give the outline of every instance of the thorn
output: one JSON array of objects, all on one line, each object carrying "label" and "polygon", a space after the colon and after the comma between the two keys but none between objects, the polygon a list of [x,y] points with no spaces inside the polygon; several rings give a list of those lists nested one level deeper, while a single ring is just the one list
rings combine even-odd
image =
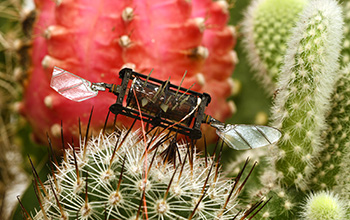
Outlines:
[{"label": "thorn", "polygon": [[204,147],[205,153],[204,151],[205,157],[205,167],[208,167],[208,163],[207,152],[208,154],[207,150],[207,146],[206,137],[204,133],[203,137],[204,135]]},{"label": "thorn", "polygon": [[158,148],[156,148],[153,156],[151,160],[151,162],[148,168],[148,173],[149,173],[154,161],[155,161],[155,157],[157,154]]},{"label": "thorn", "polygon": [[32,217],[31,219],[30,215],[25,208],[22,203],[18,195],[17,198],[17,199],[19,203],[21,208],[22,214],[24,216],[26,220],[32,220]]},{"label": "thorn", "polygon": [[78,120],[79,128],[79,134],[80,144],[82,140],[82,134],[81,125],[81,121],[79,116]]},{"label": "thorn", "polygon": [[247,176],[244,180],[240,187],[239,186],[238,192],[240,192],[246,183],[252,172],[257,164],[257,162],[255,161],[250,171]]},{"label": "thorn", "polygon": [[234,217],[232,220],[235,220],[242,211],[240,210]]},{"label": "thorn", "polygon": [[[246,167],[249,162],[249,158],[247,158],[247,159],[241,171],[240,171],[235,179],[235,182],[229,194],[229,195],[226,200],[221,212],[218,216],[220,217],[224,212],[227,205],[233,193],[236,188],[243,173]],[[237,195],[238,191],[238,189],[235,194],[235,196]],[[235,216],[234,220],[236,218]]]},{"label": "thorn", "polygon": [[120,187],[122,180],[124,169],[126,157],[126,153],[123,159],[122,168],[121,169],[119,178],[117,187],[116,192],[119,192]]},{"label": "thorn", "polygon": [[165,194],[164,195],[163,201],[164,200],[165,201],[169,192],[170,188],[174,178],[177,171],[178,167],[176,167],[171,179],[169,183]]},{"label": "thorn", "polygon": [[129,128],[127,132],[124,136],[120,144],[118,144],[119,142],[119,138],[118,141],[117,140],[116,144],[114,148],[112,156],[110,160],[109,169],[110,169],[116,153],[123,144],[127,137],[131,131],[136,122],[137,119],[135,119],[132,124],[130,128]]},{"label": "thorn", "polygon": [[190,168],[191,172],[191,178],[193,175],[193,162],[190,150],[190,146],[188,141],[189,140],[185,139],[186,140],[187,152],[189,159]]},{"label": "thorn", "polygon": [[85,161],[86,155],[86,151],[88,139],[89,130],[91,122],[93,111],[94,107],[93,105],[90,113],[89,120],[90,121],[88,121],[86,133],[85,138],[84,144],[83,155],[83,161]]},{"label": "thorn", "polygon": [[270,197],[256,212],[247,220],[250,220],[258,213],[263,209],[272,198],[273,197]]},{"label": "thorn", "polygon": [[213,160],[210,168],[206,179],[202,189],[202,192],[201,193],[205,192],[204,191],[208,181],[213,167],[215,163],[215,161]]},{"label": "thorn", "polygon": [[215,183],[217,180],[218,175],[219,171],[220,164],[222,152],[223,150],[224,141],[223,140],[221,146],[217,160],[216,166],[216,170],[214,180]]},{"label": "thorn", "polygon": [[187,150],[187,154],[186,152],[182,165],[178,178],[177,184],[181,183],[180,182],[180,181],[184,167],[184,166],[186,162],[187,157],[189,152]]},{"label": "thorn", "polygon": [[102,132],[103,136],[105,133],[105,132],[108,120],[110,114],[110,110],[109,110],[106,117],[104,125]]},{"label": "thorn", "polygon": [[62,143],[63,157],[65,162],[67,162],[67,158],[66,154],[65,145],[63,131],[63,122],[61,119],[61,139]]},{"label": "thorn", "polygon": [[145,196],[145,189],[144,189],[142,194],[138,209],[137,214],[135,219],[138,220],[139,218],[142,206],[142,203]]},{"label": "thorn", "polygon": [[[157,128],[156,132],[153,133],[150,140],[148,142],[147,146],[143,155],[142,158],[143,159],[147,150],[148,152],[150,148],[150,146],[153,142],[155,140],[156,134],[159,128]],[[146,134],[147,137],[148,133],[148,131]],[[142,139],[138,140],[141,141],[141,140]]]},{"label": "thorn", "polygon": [[88,172],[86,172],[86,178],[85,193],[85,207],[88,207]]},{"label": "thorn", "polygon": [[44,187],[44,186],[36,170],[30,157],[28,153],[28,157],[31,165],[34,178],[35,178],[39,181],[40,185],[41,186],[44,193],[47,198],[48,196],[48,194]]},{"label": "thorn", "polygon": [[52,182],[50,182],[50,186],[55,198],[57,204],[60,210],[61,215],[61,219],[66,219],[67,216],[66,216],[62,207],[60,203],[56,193],[52,185]]},{"label": "thorn", "polygon": [[161,153],[159,154],[163,157],[164,157],[163,161],[164,169],[168,162],[173,163],[174,169],[176,166],[176,159],[177,147],[176,140],[177,132],[170,142],[167,148]]},{"label": "thorn", "polygon": [[72,147],[74,159],[74,163],[76,172],[77,180],[77,185],[80,185],[80,178],[78,165],[77,160],[75,149],[74,144],[73,137],[72,139]]},{"label": "thorn", "polygon": [[117,114],[115,114],[114,117],[113,125],[114,129],[114,131],[117,131],[118,130],[116,124],[117,118]]},{"label": "thorn", "polygon": [[[52,159],[51,160],[49,163],[51,172],[52,173],[52,177],[53,177],[56,188],[58,189],[58,183],[56,177],[56,175],[53,164]],[[58,167],[58,166],[56,163],[56,167]],[[54,157],[56,156],[52,156],[50,157]],[[56,162],[57,163],[57,160],[55,160]]]},{"label": "thorn", "polygon": [[35,194],[39,203],[39,205],[45,220],[48,220],[45,210],[42,203],[42,196],[40,191],[39,186],[35,178],[33,180],[33,186]]},{"label": "thorn", "polygon": [[195,207],[190,216],[188,219],[189,220],[191,220],[195,213],[195,212],[197,209],[200,203],[203,199],[206,193],[209,188],[209,186],[202,195]]},{"label": "thorn", "polygon": [[263,203],[263,199],[259,199],[261,200],[252,205],[252,207],[250,207],[246,212],[245,210],[244,216],[239,220],[244,220],[258,207]]},{"label": "thorn", "polygon": [[[172,137],[169,137],[169,134],[172,132],[170,131],[169,130],[168,134],[163,137],[157,142],[155,143],[151,149],[149,149],[149,152],[151,152],[155,149],[157,148],[162,144],[170,139]],[[159,136],[159,134],[158,134],[155,139],[156,141]]]},{"label": "thorn", "polygon": [[48,133],[47,131],[46,135],[47,133],[47,137],[49,145],[49,154],[51,158],[51,162],[52,160],[58,168],[58,162],[55,154],[53,150],[52,143]]}]

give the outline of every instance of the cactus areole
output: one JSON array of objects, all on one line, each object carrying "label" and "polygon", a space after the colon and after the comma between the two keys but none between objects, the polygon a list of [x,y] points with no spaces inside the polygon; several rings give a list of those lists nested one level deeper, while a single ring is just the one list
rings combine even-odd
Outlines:
[{"label": "cactus areole", "polygon": [[[103,127],[110,103],[115,102],[115,95],[107,94],[102,99],[90,99],[84,102],[73,103],[61,96],[51,89],[49,85],[53,68],[57,66],[74,73],[92,82],[120,83],[117,73],[124,67],[128,67],[140,73],[147,74],[153,69],[152,77],[162,80],[166,80],[171,76],[172,83],[179,85],[183,75],[187,71],[186,78],[181,86],[188,88],[195,83],[191,90],[199,92],[207,92],[212,98],[211,105],[207,110],[212,116],[222,121],[232,115],[234,107],[232,101],[227,100],[233,90],[231,77],[237,57],[233,49],[236,43],[235,28],[228,25],[229,15],[228,5],[226,1],[198,0],[178,0],[162,1],[158,0],[132,1],[128,0],[112,1],[103,0],[85,1],[81,0],[73,1],[56,1],[36,0],[36,19],[33,29],[32,47],[30,51],[31,63],[29,70],[29,76],[25,82],[23,100],[19,109],[32,126],[35,140],[47,144],[46,132],[49,133],[55,147],[61,146],[61,120],[63,124],[63,133],[66,138],[78,137],[79,129],[77,124],[79,117],[83,127],[86,126],[92,106],[94,106],[94,115],[90,125],[91,131],[97,132]],[[117,126],[129,126],[132,121],[128,117],[118,116]],[[215,136],[207,133],[205,138],[214,140]],[[107,122],[108,127],[113,127],[113,119]]]}]

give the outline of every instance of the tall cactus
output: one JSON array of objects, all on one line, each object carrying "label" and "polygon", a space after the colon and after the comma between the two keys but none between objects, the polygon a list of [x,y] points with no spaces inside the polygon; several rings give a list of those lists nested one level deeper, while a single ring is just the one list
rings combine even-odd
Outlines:
[{"label": "tall cactus", "polygon": [[293,35],[289,44],[278,86],[279,89],[277,93],[274,106],[272,110],[273,114],[273,125],[282,130],[284,134],[277,148],[273,149],[274,155],[273,161],[281,185],[294,186],[305,191],[311,174],[314,169],[314,159],[322,149],[322,144],[320,136],[322,132],[326,127],[325,119],[326,114],[330,107],[329,100],[333,91],[333,87],[338,77],[338,60],[341,48],[340,46],[342,38],[342,11],[336,1],[328,0],[314,0],[306,7],[293,31]]},{"label": "tall cactus", "polygon": [[272,95],[276,87],[276,83],[278,78],[279,72],[283,62],[283,57],[287,48],[286,46],[291,34],[291,29],[294,25],[307,2],[307,0],[254,0],[245,13],[245,17],[242,23],[242,32],[244,36],[243,40],[245,49],[247,50],[248,60],[255,72],[258,80],[267,91],[269,95]]}]

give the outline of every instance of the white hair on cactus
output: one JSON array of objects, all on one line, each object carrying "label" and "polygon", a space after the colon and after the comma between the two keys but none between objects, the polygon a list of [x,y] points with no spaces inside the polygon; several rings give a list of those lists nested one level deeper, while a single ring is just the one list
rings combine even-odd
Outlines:
[{"label": "white hair on cactus", "polygon": [[[292,31],[293,34],[290,40],[278,84],[279,90],[275,100],[275,105],[272,110],[273,124],[289,135],[288,139],[283,138],[278,146],[286,155],[275,162],[277,170],[292,166],[296,169],[295,174],[287,171],[279,170],[285,173],[283,183],[286,184],[294,184],[300,189],[305,189],[310,179],[311,174],[314,169],[314,160],[323,148],[321,137],[322,131],[327,128],[325,120],[326,114],[330,108],[330,97],[333,91],[335,83],[338,78],[338,70],[339,66],[338,62],[341,46],[343,21],[341,7],[333,0],[319,0],[315,1],[311,1],[305,8],[296,26]],[[302,151],[295,152],[295,146],[300,146]],[[298,108],[294,108],[295,103],[297,103]],[[287,112],[287,114],[281,114],[281,112]],[[305,86],[306,82],[310,86]]]},{"label": "white hair on cactus", "polygon": [[331,220],[346,219],[346,210],[344,202],[340,199],[338,195],[334,194],[333,192],[325,191],[314,193],[310,193],[308,197],[302,207],[301,218],[307,220],[317,220],[324,219]]}]

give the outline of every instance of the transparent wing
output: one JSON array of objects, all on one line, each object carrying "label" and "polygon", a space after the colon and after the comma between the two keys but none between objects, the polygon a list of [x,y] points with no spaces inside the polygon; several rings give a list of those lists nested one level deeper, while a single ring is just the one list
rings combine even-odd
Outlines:
[{"label": "transparent wing", "polygon": [[69,72],[57,67],[54,67],[54,68],[51,80],[50,86],[60,94],[65,97],[71,100],[78,102],[91,98],[97,95],[98,91],[92,89],[91,87],[92,83],[91,82],[84,79]]},{"label": "transparent wing", "polygon": [[245,125],[243,124],[231,125],[230,124],[225,126],[225,128],[221,129],[217,129],[216,133],[219,137],[223,139],[228,146],[237,150],[253,149],[266,146],[277,143],[281,136],[281,132],[277,129],[272,127],[255,125]]}]

